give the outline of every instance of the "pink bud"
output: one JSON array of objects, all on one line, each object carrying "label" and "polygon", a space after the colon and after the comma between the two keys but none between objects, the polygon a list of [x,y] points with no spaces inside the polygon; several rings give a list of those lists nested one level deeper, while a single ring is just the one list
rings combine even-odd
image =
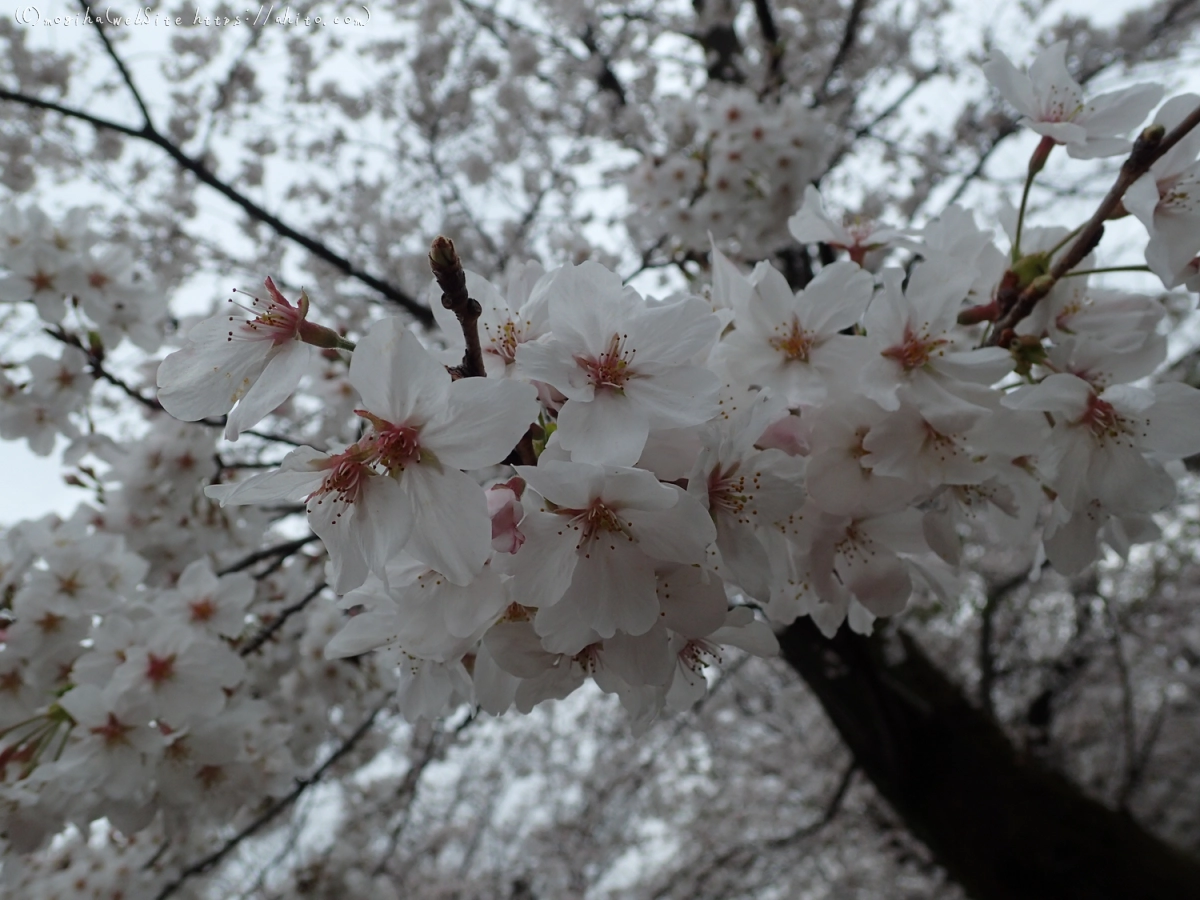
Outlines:
[{"label": "pink bud", "polygon": [[525,487],[524,481],[518,477],[506,483],[495,485],[486,492],[488,513],[492,522],[492,546],[497,552],[508,553],[516,553],[525,541],[525,537],[518,528],[518,524],[523,517],[523,507],[519,498]]},{"label": "pink bud", "polygon": [[780,449],[790,456],[807,455],[809,451],[809,447],[805,438],[803,427],[799,416],[787,415],[766,428],[754,445],[761,449]]}]

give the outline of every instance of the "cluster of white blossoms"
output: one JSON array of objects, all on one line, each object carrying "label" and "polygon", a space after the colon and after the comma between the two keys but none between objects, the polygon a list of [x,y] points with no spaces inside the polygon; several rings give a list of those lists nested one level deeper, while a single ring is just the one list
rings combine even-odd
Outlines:
[{"label": "cluster of white blossoms", "polygon": [[[821,122],[789,100],[770,110],[740,92],[720,101],[692,148],[640,172],[669,240],[695,250],[709,231],[751,247],[785,225],[799,244],[823,243],[837,256],[798,291],[767,261],[747,273],[713,247],[710,291],[647,299],[602,265],[513,266],[500,286],[458,269],[472,303],[434,307],[449,349],[397,318],[339,321],[357,342],[308,318],[321,310],[302,292],[293,302],[274,284],[193,327],[158,369],[158,403],[190,426],[150,412],[140,438],[123,446],[78,426],[95,378],[136,393],[103,369],[104,353],[124,340],[156,350],[166,305],[135,281],[129,251],[101,251],[76,217],[57,227],[35,210],[3,214],[1,300],[33,303],[64,352],[25,360],[26,381],[0,380],[0,432],[48,453],[60,433],[72,439],[71,461],[90,456],[109,468],[91,476],[102,502],[64,522],[54,517],[8,530],[0,544],[0,819],[13,847],[34,848],[64,825],[104,818],[127,835],[155,822],[165,840],[187,841],[185,822],[213,821],[280,792],[317,757],[322,739],[394,692],[407,719],[435,717],[468,703],[495,716],[566,696],[588,681],[621,700],[637,729],[699,700],[727,646],[766,656],[778,649],[772,628],[808,615],[827,634],[902,612],[920,585],[942,590],[971,541],[1023,544],[1040,537],[1040,553],[1065,574],[1156,535],[1153,515],[1173,499],[1172,462],[1200,451],[1200,391],[1178,383],[1148,383],[1167,356],[1158,297],[1090,288],[1088,227],[1028,228],[1019,216],[1003,241],[958,206],[919,229],[893,230],[862,219],[833,219],[810,177],[829,147]],[[1130,139],[1161,97],[1154,87],[1084,101],[1054,46],[1024,75],[998,55],[988,74],[1043,138],[1028,169],[1032,181],[1058,144],[1076,156],[1152,153],[1165,136],[1174,144],[1125,185],[1124,207],[1148,228],[1147,267],[1168,287],[1197,283],[1199,132],[1168,137],[1200,107],[1193,94],[1166,101],[1135,146]],[[249,433],[306,383],[321,408],[302,440]],[[221,428],[228,439],[290,445],[288,456],[230,462],[214,449]],[[302,513],[315,536],[272,531],[274,519]],[[434,268],[451,266],[442,244]]]},{"label": "cluster of white blossoms", "polygon": [[669,148],[655,155],[648,155],[624,177],[636,211],[629,219],[630,228],[647,235],[667,235],[669,251],[706,251],[710,235],[722,244],[731,239],[746,249],[771,250],[787,243],[786,221],[798,206],[806,188],[824,170],[836,144],[824,117],[798,96],[788,95],[776,101],[760,101],[751,90],[726,87],[699,110],[692,101],[674,104],[661,110]]},{"label": "cluster of white blossoms", "polygon": [[[57,222],[35,207],[24,209],[11,204],[0,208],[0,305],[31,301],[41,322],[56,328],[69,319],[86,327],[92,353],[114,348],[127,340],[144,352],[153,352],[161,346],[166,318],[166,305],[136,269],[133,253],[127,246],[102,242],[87,226],[87,215],[78,208]],[[85,408],[93,381],[88,370],[88,355],[81,346],[63,345],[57,358],[38,353],[22,361],[27,378],[15,378],[0,373],[0,437],[7,440],[25,439],[33,452],[46,457],[54,450],[57,434],[75,439],[81,435],[71,419]]]},{"label": "cluster of white blossoms", "polygon": [[[827,216],[819,192],[812,187],[789,226],[799,241],[825,241],[849,257],[826,265],[798,292],[766,261],[747,275],[713,248],[711,295],[646,299],[599,264],[517,270],[504,290],[472,275],[467,286],[480,305],[481,378],[445,366],[399,318],[375,321],[353,351],[348,378],[358,397],[363,436],[347,447],[296,449],[276,469],[206,490],[224,504],[305,502],[309,522],[330,553],[330,580],[350,616],[325,653],[342,658],[381,648],[399,663],[407,715],[432,716],[467,701],[495,714],[564,696],[589,679],[620,698],[639,725],[704,693],[704,670],[729,644],[765,655],[775,648],[770,628],[808,614],[830,635],[846,620],[858,631],[905,608],[918,582],[937,590],[970,536],[1016,541],[1040,526],[1045,556],[1060,572],[1075,573],[1096,559],[1105,544],[1121,551],[1156,534],[1151,515],[1171,501],[1175,484],[1164,464],[1200,451],[1200,392],[1182,384],[1141,385],[1165,359],[1161,304],[1154,297],[1089,289],[1085,268],[1045,285],[1054,261],[1072,243],[1067,229],[1023,228],[1024,246],[1001,247],[960,208],[910,234],[866,225],[852,232]],[[162,398],[207,395],[194,414],[228,412],[248,427],[266,410],[243,413],[257,391],[280,399],[294,388],[298,371],[262,363],[264,346],[281,357],[304,340],[298,329],[275,331],[268,316],[213,319],[193,330],[191,346],[165,361],[159,375]],[[1145,118],[1159,93],[1141,87],[1085,105],[1064,86],[1069,108],[1029,109],[1057,123],[1049,141],[1112,155],[1132,146],[1119,137]],[[1151,258],[1195,253],[1165,225],[1151,230]],[[893,248],[913,254],[908,268],[863,269],[865,252]],[[1033,313],[1008,326],[1002,321],[1039,277],[1045,287]],[[1158,117],[1169,125],[1200,105],[1190,95],[1169,102]],[[1020,94],[1028,79],[997,64],[1005,87]],[[1178,180],[1160,188],[1162,208],[1180,205]],[[262,372],[229,391],[229,373]],[[459,323],[442,310],[448,334]]]}]

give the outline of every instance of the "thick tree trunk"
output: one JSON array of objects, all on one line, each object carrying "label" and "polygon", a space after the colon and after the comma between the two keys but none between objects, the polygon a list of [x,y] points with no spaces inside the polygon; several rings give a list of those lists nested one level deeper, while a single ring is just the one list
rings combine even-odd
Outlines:
[{"label": "thick tree trunk", "polygon": [[862,638],[843,627],[834,639],[826,640],[808,619],[802,619],[779,635],[784,657],[810,685],[866,775],[943,867],[977,900],[1196,900],[1200,897],[1200,864],[1151,835],[1127,815],[1102,806],[1065,778],[1019,753],[995,722],[971,703],[907,636]]}]

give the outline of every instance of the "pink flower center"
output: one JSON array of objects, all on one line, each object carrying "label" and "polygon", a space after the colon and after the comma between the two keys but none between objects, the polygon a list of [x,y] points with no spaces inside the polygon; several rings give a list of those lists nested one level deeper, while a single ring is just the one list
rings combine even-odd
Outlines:
[{"label": "pink flower center", "polygon": [[800,326],[794,316],[787,334],[771,337],[768,342],[772,348],[782,353],[787,360],[794,361],[808,362],[813,343],[809,335]]},{"label": "pink flower center", "polygon": [[703,639],[692,639],[686,643],[679,653],[679,663],[695,672],[699,673],[710,664],[719,664],[722,658],[719,646]]},{"label": "pink flower center", "polygon": [[321,484],[306,500],[311,501],[315,499],[317,504],[321,504],[327,496],[338,502],[352,504],[358,500],[366,478],[372,474],[369,464],[373,452],[354,443],[342,453],[331,457],[320,466],[328,471]]},{"label": "pink flower center", "polygon": [[[708,483],[710,509],[714,512],[721,511],[734,516],[741,521],[748,523],[749,519],[742,515],[750,498],[746,492],[746,476],[737,474],[739,463],[734,463],[723,472],[718,468],[714,468],[709,476]],[[757,476],[752,476],[752,487],[757,487]]]},{"label": "pink flower center", "polygon": [[498,356],[504,360],[506,364],[514,362],[517,348],[520,342],[517,326],[512,320],[503,323],[494,334],[490,325],[485,325],[485,329],[489,337],[489,342],[485,351]]},{"label": "pink flower center", "polygon": [[216,614],[217,608],[211,597],[205,597],[200,600],[189,602],[190,617],[192,622],[204,622],[209,620]]},{"label": "pink flower center", "polygon": [[903,341],[883,351],[882,355],[898,362],[908,372],[927,364],[930,358],[939,347],[948,343],[947,339],[924,337],[915,334],[910,326],[906,326]]},{"label": "pink flower center", "polygon": [[597,357],[587,357],[579,356],[575,358],[578,365],[585,370],[590,381],[596,388],[608,388],[621,391],[627,380],[635,374],[630,368],[636,350],[625,350],[624,345],[627,336],[614,334],[609,343],[608,348]]},{"label": "pink flower center", "polygon": [[384,428],[378,431],[371,440],[376,459],[382,466],[390,471],[403,468],[408,464],[420,462],[421,456],[419,441],[419,431],[415,428],[407,425],[399,426],[389,424]]},{"label": "pink flower center", "polygon": [[1127,432],[1126,424],[1123,419],[1110,403],[1101,399],[1095,394],[1090,394],[1088,401],[1088,406],[1079,424],[1088,427],[1094,437],[1101,441],[1107,438],[1116,438]]},{"label": "pink flower center", "polygon": [[169,654],[161,657],[149,652],[147,656],[146,676],[148,680],[157,685],[174,677],[175,671],[175,654]]},{"label": "pink flower center", "polygon": [[120,722],[114,714],[110,712],[104,725],[93,727],[89,729],[91,733],[102,737],[106,745],[110,746],[125,743],[125,735],[134,727]]},{"label": "pink flower center", "polygon": [[[302,292],[300,304],[294,307],[277,289],[269,276],[265,283],[271,299],[266,300],[250,295],[250,306],[241,308],[254,315],[253,319],[241,320],[236,330],[229,331],[227,340],[268,340],[277,346],[298,338],[304,325],[308,309],[306,299]],[[230,322],[240,321],[231,315]]]}]

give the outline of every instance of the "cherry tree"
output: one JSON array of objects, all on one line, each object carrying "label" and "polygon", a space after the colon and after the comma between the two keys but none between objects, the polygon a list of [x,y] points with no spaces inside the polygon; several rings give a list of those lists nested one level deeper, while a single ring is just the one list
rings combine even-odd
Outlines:
[{"label": "cherry tree", "polygon": [[316,2],[285,9],[22,10],[3,24],[0,436],[59,459],[85,498],[72,515],[20,520],[0,537],[0,831],[4,890],[28,897],[317,896],[883,896],[1176,898],[1200,893],[1195,766],[1194,460],[1200,453],[1192,293],[1200,288],[1200,99],[1179,76],[1200,12],[1189,0],[1153,3],[1106,27],[1033,9],[1004,11],[995,33],[969,33],[951,4],[815,0],[646,4],[429,0],[350,10]]}]

